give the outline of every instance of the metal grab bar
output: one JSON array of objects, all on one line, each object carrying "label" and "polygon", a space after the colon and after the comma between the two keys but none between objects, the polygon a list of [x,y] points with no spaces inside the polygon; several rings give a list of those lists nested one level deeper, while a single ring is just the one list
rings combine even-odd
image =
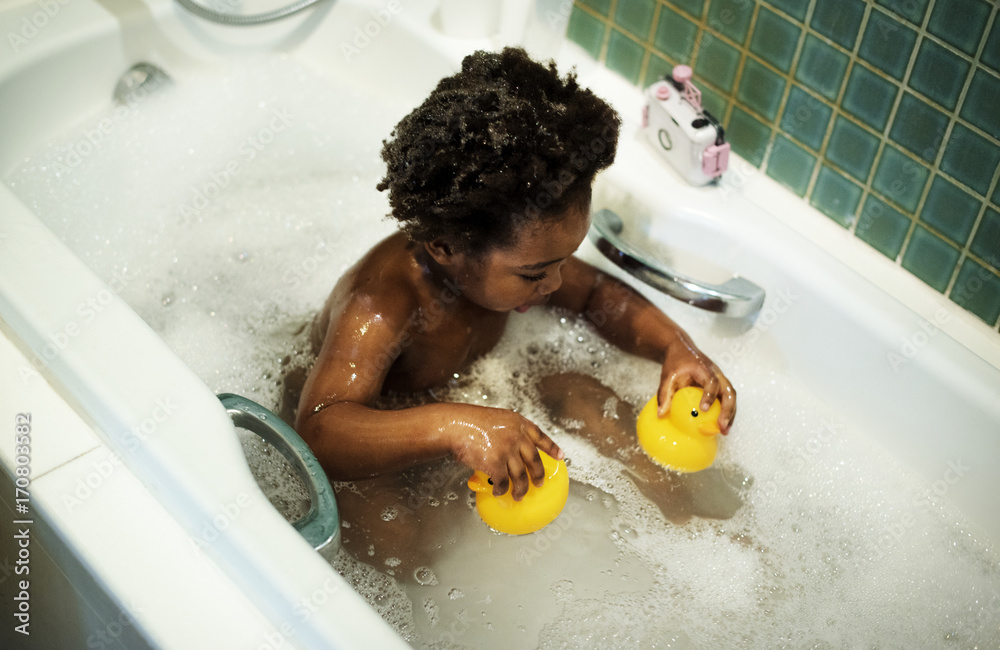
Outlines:
[{"label": "metal grab bar", "polygon": [[616,213],[608,209],[602,209],[592,214],[592,227],[588,234],[591,241],[600,252],[616,265],[652,287],[672,297],[699,308],[731,317],[743,317],[751,315],[760,310],[764,302],[765,290],[747,279],[736,276],[719,285],[700,282],[659,264],[652,255],[644,254],[622,240],[621,236],[624,230],[624,223]]},{"label": "metal grab bar", "polygon": [[224,393],[217,395],[236,426],[252,431],[277,449],[289,462],[304,480],[310,493],[311,503],[308,513],[292,525],[318,552],[329,546],[334,549],[340,546],[340,522],[338,509],[331,485],[319,462],[306,444],[291,427],[268,409],[244,397],[233,394]]}]

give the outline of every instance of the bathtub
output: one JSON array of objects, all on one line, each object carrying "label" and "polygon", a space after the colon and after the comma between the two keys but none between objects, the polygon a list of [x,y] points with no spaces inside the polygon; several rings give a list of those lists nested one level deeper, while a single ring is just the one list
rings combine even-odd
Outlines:
[{"label": "bathtub", "polygon": [[[115,280],[100,279],[5,186],[0,188],[0,413],[4,485],[3,554],[31,564],[28,585],[8,572],[2,581],[35,638],[70,645],[120,642],[129,647],[404,647],[404,642],[269,505],[250,476],[231,422],[212,392],[117,295]],[[650,223],[651,235],[673,249],[672,259],[713,272],[736,272],[767,290],[765,306],[753,319],[716,318],[635,285],[692,331],[711,332],[729,342],[713,352],[722,365],[752,350],[781,367],[908,469],[921,476],[965,517],[978,541],[991,546],[1000,541],[1000,412],[1000,339],[995,332],[842,230],[736,156],[720,186],[692,189],[651,153],[637,133],[642,98],[637,91],[566,44],[559,54],[561,63],[577,63],[581,81],[612,101],[626,117],[619,160],[599,181],[593,203]],[[0,59],[0,173],[6,174],[29,148],[106,106],[119,75],[138,61],[154,62],[182,83],[186,73],[242,55],[276,51],[338,71],[381,94],[414,104],[470,50],[517,38],[506,18],[498,38],[473,40],[444,37],[432,0],[390,2],[339,0],[272,26],[240,30],[209,25],[162,0],[77,0],[9,3],[0,14],[0,32],[19,35]],[[587,243],[579,254],[632,283]],[[7,621],[0,639],[24,640]],[[29,473],[28,494],[15,492],[15,481]],[[342,45],[351,43],[361,55],[347,58]],[[30,442],[13,439],[18,424]],[[358,38],[371,25],[370,39]]]}]

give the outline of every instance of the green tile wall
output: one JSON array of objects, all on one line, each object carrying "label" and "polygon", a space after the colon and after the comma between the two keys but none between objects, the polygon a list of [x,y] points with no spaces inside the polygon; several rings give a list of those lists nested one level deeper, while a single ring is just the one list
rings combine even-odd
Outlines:
[{"label": "green tile wall", "polygon": [[982,0],[576,0],[569,25],[569,37],[631,82],[644,87],[679,63],[692,66],[706,107],[721,119],[735,151],[857,237],[996,329],[1000,324],[1000,45],[999,3]]}]

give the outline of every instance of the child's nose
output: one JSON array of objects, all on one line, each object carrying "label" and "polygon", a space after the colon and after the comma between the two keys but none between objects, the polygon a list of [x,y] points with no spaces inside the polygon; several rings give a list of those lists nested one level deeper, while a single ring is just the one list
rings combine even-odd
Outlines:
[{"label": "child's nose", "polygon": [[539,292],[543,295],[548,295],[555,292],[560,287],[562,282],[561,273],[557,270],[551,273],[540,283]]}]

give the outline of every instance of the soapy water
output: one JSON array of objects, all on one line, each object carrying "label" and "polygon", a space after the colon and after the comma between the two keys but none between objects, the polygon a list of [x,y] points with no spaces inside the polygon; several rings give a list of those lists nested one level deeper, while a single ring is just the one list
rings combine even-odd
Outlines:
[{"label": "soapy water", "polygon": [[[543,377],[583,378],[608,390],[597,406],[598,421],[626,423],[654,391],[660,368],[616,351],[575,318],[538,307],[512,319],[499,347],[434,395],[438,398],[516,409],[552,435],[570,459],[571,488],[567,506],[555,523],[529,536],[505,536],[489,530],[475,513],[466,470],[447,460],[405,471],[402,490],[380,493],[373,482],[336,483],[346,549],[330,561],[404,638],[420,647],[857,647],[997,647],[1000,643],[1000,566],[996,552],[948,504],[944,493],[895,464],[859,430],[784,373],[763,335],[725,369],[740,393],[739,415],[711,471],[669,484],[683,498],[676,504],[649,498],[639,478],[622,463],[630,454],[602,454],[586,434],[595,421],[553,408],[539,387]],[[286,386],[302,378],[312,358],[307,326],[341,273],[394,227],[384,220],[388,202],[374,187],[384,170],[378,156],[381,142],[409,106],[376,98],[338,78],[281,58],[270,58],[185,79],[136,105],[91,116],[74,131],[44,143],[5,178],[9,186],[188,363],[213,391],[242,393],[288,418]],[[711,316],[679,305],[672,315],[710,356],[729,350],[733,340],[713,332]],[[301,509],[302,490],[279,463],[257,471],[278,497]],[[267,467],[269,453],[248,437],[250,461]],[[941,476],[961,477],[962,459],[942,459]]]},{"label": "soapy water", "polygon": [[[216,391],[231,389],[261,403],[279,403],[279,373],[305,359],[307,339],[300,330],[322,303],[338,277],[366,250],[394,229],[383,217],[388,211],[387,199],[373,188],[384,169],[378,155],[382,140],[406,109],[385,101],[373,106],[358,89],[332,82],[317,72],[276,58],[191,78],[147,97],[133,105],[110,108],[85,120],[78,131],[45,143],[4,179],[19,196],[180,355]],[[80,327],[100,327],[100,314]]]},{"label": "soapy water", "polygon": [[[476,516],[472,498],[446,504],[454,512],[442,513],[410,495],[400,500],[422,520],[413,537],[430,552],[411,561],[433,568],[439,584],[430,588],[397,573],[414,606],[413,640],[428,647],[501,647],[512,642],[523,647],[851,647],[996,646],[1000,641],[1000,574],[996,557],[926,483],[906,473],[821,402],[782,376],[764,356],[751,351],[734,374],[741,392],[738,425],[722,443],[715,467],[727,486],[739,492],[743,505],[728,519],[694,517],[673,525],[628,477],[618,459],[602,456],[577,432],[579,423],[553,421],[538,397],[537,378],[558,373],[594,373],[636,412],[648,397],[660,371],[655,364],[630,359],[602,341],[588,326],[564,315],[538,310],[512,319],[501,345],[437,397],[486,405],[514,407],[552,434],[570,458],[571,493],[566,507],[554,524],[532,535],[513,537],[490,532]],[[452,478],[446,465],[412,472],[416,494],[445,503],[442,495],[461,488],[467,473]],[[456,588],[466,596],[456,600],[448,596]]]},{"label": "soapy water", "polygon": [[260,489],[272,504],[291,524],[307,516],[311,504],[311,497],[307,486],[292,464],[276,449],[260,436],[249,430],[237,426],[236,431],[251,471]]}]

